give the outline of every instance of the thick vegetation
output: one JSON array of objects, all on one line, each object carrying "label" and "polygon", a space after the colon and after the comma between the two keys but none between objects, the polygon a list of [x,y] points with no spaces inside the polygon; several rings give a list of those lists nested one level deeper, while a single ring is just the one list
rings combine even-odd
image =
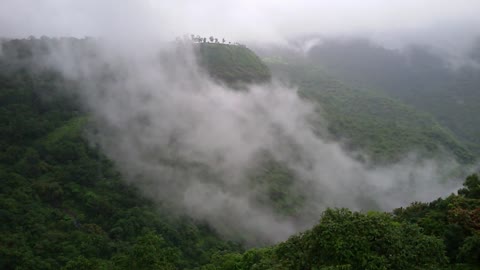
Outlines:
[{"label": "thick vegetation", "polygon": [[57,75],[48,72],[34,73],[24,69],[10,70],[9,63],[0,62],[0,91],[0,180],[0,269],[7,269],[144,269],[165,269],[192,268],[208,262],[213,252],[238,250],[239,246],[222,240],[213,233],[209,227],[158,209],[167,209],[166,207],[156,206],[144,199],[134,188],[123,183],[111,163],[94,147],[89,146],[83,135],[83,128],[87,121],[86,116],[79,112],[73,98],[61,95],[58,89],[67,86]]},{"label": "thick vegetation", "polygon": [[251,249],[244,253],[231,253],[215,256],[212,263],[201,269],[336,269],[340,270],[357,269],[480,269],[480,178],[476,175],[471,175],[466,180],[463,188],[458,191],[458,195],[452,195],[445,199],[439,199],[430,203],[413,203],[409,207],[396,209],[392,214],[373,212],[364,213],[352,212],[347,209],[327,209],[320,218],[319,224],[306,232],[293,236],[286,241],[275,246],[261,249]]},{"label": "thick vegetation", "polygon": [[329,131],[337,138],[343,138],[349,148],[358,149],[365,151],[378,162],[390,162],[400,158],[409,152],[414,152],[426,155],[437,154],[444,150],[454,154],[459,161],[470,164],[475,158],[468,148],[463,144],[446,128],[437,123],[432,117],[398,101],[381,94],[365,90],[361,91],[350,87],[326,74],[324,70],[317,66],[303,63],[295,63],[290,64],[271,62],[270,66],[274,72],[292,81],[299,86],[300,93],[308,99],[320,104],[322,111],[329,124]]},{"label": "thick vegetation", "polygon": [[[359,213],[344,209],[330,209],[325,211],[315,227],[274,246],[243,251],[241,245],[220,239],[209,226],[169,212],[168,205],[156,205],[142,197],[138,190],[122,181],[114,166],[97,148],[86,141],[83,133],[89,117],[80,109],[72,92],[63,90],[73,86],[54,72],[46,70],[34,72],[27,66],[3,57],[0,64],[0,269],[326,269],[477,269],[480,265],[480,179],[475,175],[470,176],[458,194],[429,203],[415,203],[408,207],[395,210],[392,214],[375,212]],[[272,180],[276,185],[265,187],[269,192],[268,198],[289,214],[288,210],[297,205],[303,198],[289,197],[282,193],[281,185],[288,185],[292,177],[289,171],[274,163],[265,164],[265,172],[251,176],[259,184]],[[31,40],[13,41],[9,45],[18,49],[15,54],[16,60],[31,56]],[[349,98],[339,95],[335,99],[344,100]],[[384,106],[398,106],[393,103]]]},{"label": "thick vegetation", "polygon": [[473,117],[479,113],[480,103],[480,94],[478,90],[480,85],[480,68],[478,68],[478,56],[480,49],[480,40],[472,48],[469,56],[461,62],[456,61],[457,67],[452,67],[448,60],[448,56],[438,54],[432,49],[420,46],[412,46],[402,51],[390,50],[374,44],[366,40],[348,40],[338,41],[333,40],[314,47],[309,54],[309,62],[324,67],[327,72],[335,77],[352,85],[360,86],[386,94],[433,116],[441,124],[448,128],[466,145],[476,154],[480,154],[480,121],[478,117]]},{"label": "thick vegetation", "polygon": [[231,45],[216,43],[200,43],[196,45],[199,52],[200,62],[209,72],[211,76],[234,86],[244,83],[259,83],[269,81],[271,76],[269,69],[260,59],[256,54],[246,47],[241,45]]},{"label": "thick vegetation", "polygon": [[273,247],[248,251],[244,254],[235,256],[231,254],[225,255],[203,269],[360,269],[439,269],[446,265],[447,259],[444,254],[444,246],[441,240],[435,237],[425,235],[418,226],[406,223],[396,222],[390,214],[372,212],[365,214],[352,212],[346,209],[330,210],[324,212],[318,225],[307,231]]},{"label": "thick vegetation", "polygon": [[458,191],[458,195],[452,195],[444,199],[439,199],[430,203],[423,203],[417,202],[406,208],[400,208],[393,211],[397,221],[406,221],[412,224],[418,224],[426,234],[436,236],[442,238],[446,246],[446,251],[451,263],[466,263],[472,265],[480,266],[480,181],[478,175],[471,175],[464,181],[464,187]]}]

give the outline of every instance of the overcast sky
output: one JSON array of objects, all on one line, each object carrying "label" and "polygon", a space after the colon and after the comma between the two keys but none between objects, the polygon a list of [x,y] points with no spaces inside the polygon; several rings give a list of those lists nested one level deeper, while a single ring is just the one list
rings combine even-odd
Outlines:
[{"label": "overcast sky", "polygon": [[416,37],[421,39],[427,33],[443,33],[439,36],[445,37],[476,34],[480,26],[480,0],[361,0],[304,0],[298,1],[270,0],[266,1],[254,0],[230,1],[218,0],[197,1],[193,0],[157,1],[151,0],[25,0],[0,0],[0,36],[6,37],[47,36],[80,36],[154,37],[170,38],[188,33],[192,33],[209,36],[225,37],[230,40],[251,41],[282,41],[286,38],[305,34],[386,36]]}]

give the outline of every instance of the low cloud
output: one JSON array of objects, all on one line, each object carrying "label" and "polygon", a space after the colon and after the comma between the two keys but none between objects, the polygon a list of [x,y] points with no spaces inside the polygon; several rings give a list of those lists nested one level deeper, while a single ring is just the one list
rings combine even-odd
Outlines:
[{"label": "low cloud", "polygon": [[[159,44],[156,52],[138,54],[114,49],[99,42],[94,52],[86,53],[66,47],[56,49],[48,61],[70,78],[79,82],[83,104],[90,114],[93,126],[89,138],[91,142],[100,145],[105,154],[114,161],[126,180],[140,188],[145,195],[154,200],[166,203],[175,211],[208,223],[226,237],[241,238],[250,244],[277,242],[314,224],[325,207],[347,207],[358,210],[375,209],[389,210],[418,200],[427,201],[450,193],[458,187],[458,182],[444,182],[442,176],[457,165],[452,160],[434,161],[412,156],[394,165],[378,167],[358,162],[337,143],[320,138],[315,130],[327,126],[313,103],[299,97],[296,89],[275,83],[248,86],[246,90],[239,91],[212,80],[197,64],[193,47],[188,44]],[[252,172],[259,169],[266,157],[277,162],[292,172],[293,183],[287,188],[303,199],[294,216],[279,213],[276,206],[257,200],[265,191],[265,187],[252,182]]]},{"label": "low cloud", "polygon": [[[137,40],[157,38],[173,39],[177,36],[192,33],[206,36],[214,35],[220,38],[224,37],[231,41],[244,41],[250,43],[268,42],[283,43],[292,38],[310,34],[317,34],[331,36],[350,36],[375,38],[396,45],[407,42],[426,42],[431,45],[440,45],[436,41],[446,42],[447,47],[452,47],[451,40],[455,40],[456,44],[466,44],[472,35],[479,35],[480,18],[477,13],[480,8],[480,2],[475,0],[461,0],[453,2],[446,0],[431,0],[417,1],[413,0],[393,1],[372,0],[358,1],[349,0],[331,1],[323,0],[281,1],[265,0],[228,1],[214,0],[202,1],[182,0],[173,2],[161,1],[138,1],[128,0],[120,2],[112,0],[97,1],[93,0],[76,1],[72,0],[47,0],[43,1],[23,0],[3,0],[0,12],[0,36],[15,37],[23,37],[31,35],[64,36],[84,37],[82,36],[109,37],[126,40]],[[467,32],[468,36],[458,35]],[[436,44],[430,42],[430,36]]]},{"label": "low cloud", "polygon": [[[299,97],[296,89],[275,82],[262,85],[251,85],[241,92],[212,80],[197,64],[194,51],[188,44],[180,46],[168,40],[190,33],[252,43],[269,43],[284,44],[296,38],[308,35],[370,37],[395,47],[404,43],[452,40],[452,33],[468,33],[455,39],[456,43],[466,42],[479,32],[464,29],[480,29],[480,2],[475,0],[389,1],[374,0],[360,1],[219,1],[125,1],[3,0],[0,12],[0,37],[51,36],[93,36],[100,39],[85,41],[89,46],[72,48],[68,43],[52,48],[53,52],[45,61],[79,84],[78,91],[84,108],[89,112],[92,124],[89,136],[90,142],[100,145],[105,154],[114,161],[126,180],[137,186],[151,199],[168,204],[175,211],[209,223],[226,237],[241,237],[251,244],[279,241],[314,224],[322,210],[328,207],[349,207],[355,209],[390,209],[418,200],[427,201],[454,191],[459,183],[442,181],[442,176],[457,164],[447,158],[441,161],[425,160],[413,155],[394,165],[379,167],[357,161],[338,144],[318,136],[316,130],[327,125],[312,103]],[[258,202],[266,187],[252,183],[252,174],[265,158],[274,160],[290,171],[293,184],[288,188],[303,201],[294,217],[279,213],[274,205]],[[447,32],[443,25],[453,26]]]}]

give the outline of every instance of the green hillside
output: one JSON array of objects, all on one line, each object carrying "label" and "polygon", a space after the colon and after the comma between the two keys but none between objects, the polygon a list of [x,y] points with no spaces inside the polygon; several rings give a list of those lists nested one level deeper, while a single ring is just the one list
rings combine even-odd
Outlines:
[{"label": "green hillside", "polygon": [[478,156],[480,152],[480,118],[474,116],[480,113],[480,71],[478,59],[474,57],[480,50],[480,41],[473,45],[469,54],[472,59],[455,60],[456,66],[451,65],[448,54],[442,54],[428,47],[416,46],[410,46],[400,51],[381,47],[368,40],[328,40],[320,45],[313,47],[309,53],[308,60],[311,64],[324,67],[326,72],[353,86],[375,90],[388,95],[421,111],[429,113],[442,125],[448,128],[473,152]]},{"label": "green hillside", "polygon": [[200,62],[208,71],[211,76],[232,85],[236,85],[240,83],[258,83],[270,81],[271,75],[269,69],[255,53],[246,47],[241,45],[233,45],[210,43],[202,43],[196,44],[200,57]]},{"label": "green hillside", "polygon": [[[159,206],[143,198],[135,188],[125,184],[111,162],[85,140],[83,133],[87,118],[77,112],[75,104],[52,91],[48,101],[43,98],[38,88],[55,90],[63,81],[46,74],[33,74],[19,70],[0,74],[0,221],[0,269],[178,269],[191,268],[207,263],[214,252],[240,250],[240,245],[221,240],[208,226],[169,212],[168,208]],[[6,65],[0,62],[0,69],[5,71]]]},{"label": "green hillside", "polygon": [[[392,214],[375,212],[361,213],[343,209],[328,209],[320,216],[318,224],[310,229],[276,245],[246,250],[241,244],[223,239],[208,225],[176,213],[165,203],[156,204],[146,198],[133,186],[126,184],[112,162],[103,155],[98,147],[89,143],[83,134],[90,117],[79,108],[78,99],[66,89],[73,86],[57,73],[47,70],[33,71],[28,63],[33,43],[39,40],[25,40],[9,43],[16,50],[14,60],[0,55],[0,269],[194,269],[198,270],[303,269],[478,269],[480,241],[480,181],[475,174],[466,179],[464,188],[455,195],[429,203],[415,203],[408,207],[395,210]],[[340,126],[330,128],[335,135],[348,137],[362,148],[375,149],[375,134],[364,135],[370,127],[385,137],[388,147],[377,153],[380,157],[392,157],[405,146],[429,143],[421,129],[432,130],[436,143],[452,142],[450,150],[463,149],[448,138],[448,132],[436,129],[428,118],[383,97],[372,95],[359,96],[336,81],[323,79],[314,68],[310,71],[288,67],[288,74],[300,85],[305,98],[318,101],[323,105],[329,119],[338,119]],[[283,186],[292,184],[293,175],[279,164],[266,162],[264,171],[251,177],[261,185],[266,185],[270,198],[259,198],[266,201],[271,200],[288,215],[292,214],[290,210],[302,203],[303,198],[286,194]],[[400,140],[401,136],[380,130],[393,128],[392,121],[407,127],[393,129],[407,137],[411,131],[416,139]],[[390,146],[397,141],[402,143],[398,146]],[[405,113],[404,117],[396,115],[400,112]]]},{"label": "green hillside", "polygon": [[270,66],[275,74],[289,80],[299,87],[300,93],[307,99],[318,103],[329,125],[329,130],[336,138],[345,141],[347,146],[352,149],[362,149],[372,156],[376,161],[392,161],[411,151],[422,154],[431,155],[438,154],[445,150],[455,155],[459,161],[467,163],[473,162],[474,156],[450,131],[437,123],[434,118],[387,96],[367,90],[359,91],[327,75],[323,69],[309,64],[284,64],[271,61]]},{"label": "green hillside", "polygon": [[458,191],[459,195],[454,195],[428,203],[414,203],[407,207],[396,209],[391,213],[369,212],[365,213],[353,212],[347,209],[328,209],[322,215],[318,224],[311,229],[291,237],[286,241],[271,247],[249,250],[244,253],[230,253],[215,257],[213,262],[201,269],[290,269],[301,270],[305,269],[346,270],[381,269],[458,269],[471,270],[480,269],[480,178],[476,175],[471,175],[465,182],[464,187]]}]

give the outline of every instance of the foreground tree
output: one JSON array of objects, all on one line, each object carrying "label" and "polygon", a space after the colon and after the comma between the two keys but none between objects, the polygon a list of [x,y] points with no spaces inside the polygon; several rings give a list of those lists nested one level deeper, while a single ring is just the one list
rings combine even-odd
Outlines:
[{"label": "foreground tree", "polygon": [[390,214],[374,212],[370,212],[366,214],[343,209],[334,210],[330,209],[323,213],[320,223],[311,230],[299,236],[294,237],[279,245],[277,255],[281,260],[283,265],[289,269],[332,269],[421,269],[438,269],[448,262],[444,254],[444,246],[441,240],[435,237],[424,235],[418,226],[394,221]]},{"label": "foreground tree", "polygon": [[[216,256],[212,258],[213,263],[202,268],[202,270],[218,269],[249,269],[321,270],[363,270],[396,269],[400,270],[409,269],[441,269],[447,265],[447,259],[445,255],[445,247],[441,239],[433,236],[425,235],[419,226],[403,222],[398,222],[394,220],[391,214],[375,212],[363,213],[351,211],[347,209],[328,209],[323,214],[319,224],[309,231],[293,236],[285,242],[271,248],[253,249],[242,254],[226,254],[222,256]],[[470,256],[474,248],[466,247],[466,256]]]}]

